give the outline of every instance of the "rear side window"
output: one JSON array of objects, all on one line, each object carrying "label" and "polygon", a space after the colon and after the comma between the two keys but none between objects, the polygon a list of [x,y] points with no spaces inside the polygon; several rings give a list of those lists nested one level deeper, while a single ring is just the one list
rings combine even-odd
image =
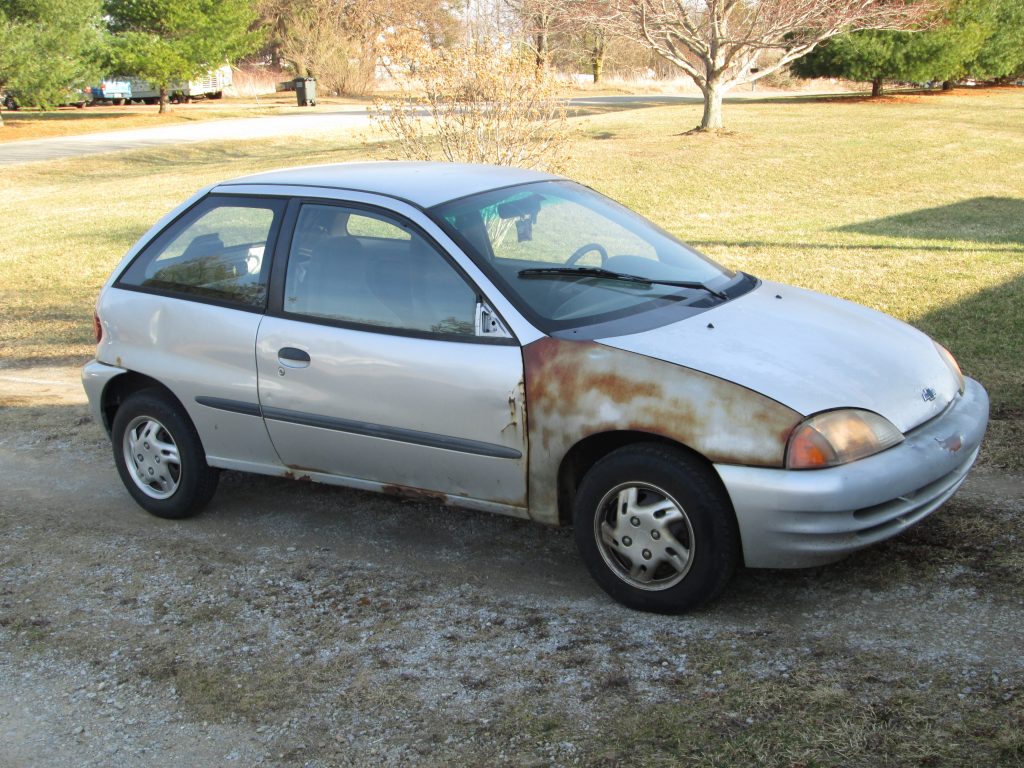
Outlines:
[{"label": "rear side window", "polygon": [[257,308],[265,307],[269,271],[269,253],[285,204],[283,200],[210,196],[197,205],[155,239],[132,263],[120,278],[119,285],[151,290],[155,292],[177,294]]}]

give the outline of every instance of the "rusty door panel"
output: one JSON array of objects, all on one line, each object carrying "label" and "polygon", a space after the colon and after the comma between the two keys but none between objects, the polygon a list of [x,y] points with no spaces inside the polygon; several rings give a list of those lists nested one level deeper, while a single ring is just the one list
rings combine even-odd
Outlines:
[{"label": "rusty door panel", "polygon": [[645,432],[682,443],[713,462],[751,466],[782,467],[788,435],[803,416],[775,401],[739,385],[694,370],[590,341],[559,340],[546,337],[523,347],[529,439],[529,489],[531,518],[557,524],[557,479],[560,463],[572,446],[589,436],[605,432],[627,430]]}]

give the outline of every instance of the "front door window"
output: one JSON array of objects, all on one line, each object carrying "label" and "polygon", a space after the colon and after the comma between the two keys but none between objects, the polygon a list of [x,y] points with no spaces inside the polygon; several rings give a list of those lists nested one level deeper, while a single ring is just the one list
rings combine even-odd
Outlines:
[{"label": "front door window", "polygon": [[397,330],[444,337],[475,336],[476,293],[453,267],[422,235],[398,222],[364,210],[309,203],[300,210],[289,258],[283,305],[284,312],[370,328]]}]

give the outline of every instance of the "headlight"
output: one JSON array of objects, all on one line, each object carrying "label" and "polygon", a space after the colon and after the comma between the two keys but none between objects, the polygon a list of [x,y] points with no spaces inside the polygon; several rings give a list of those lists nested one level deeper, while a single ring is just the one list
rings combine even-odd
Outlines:
[{"label": "headlight", "polygon": [[872,412],[854,409],[846,409],[822,413],[808,418],[793,431],[787,448],[786,465],[788,469],[817,469],[845,464],[878,453],[903,441],[903,435],[888,420]]},{"label": "headlight", "polygon": [[951,353],[943,346],[937,342],[933,341],[934,345],[947,366],[954,375],[958,383],[959,392],[962,396],[965,390],[965,381],[961,370],[957,362]]}]

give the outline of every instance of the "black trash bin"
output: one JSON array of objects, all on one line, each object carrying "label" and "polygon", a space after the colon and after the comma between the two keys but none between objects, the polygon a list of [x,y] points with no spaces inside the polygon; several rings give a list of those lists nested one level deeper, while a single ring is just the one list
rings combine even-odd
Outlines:
[{"label": "black trash bin", "polygon": [[299,77],[294,79],[294,84],[297,97],[297,102],[298,106],[316,106],[316,82],[315,78],[307,77]]}]

